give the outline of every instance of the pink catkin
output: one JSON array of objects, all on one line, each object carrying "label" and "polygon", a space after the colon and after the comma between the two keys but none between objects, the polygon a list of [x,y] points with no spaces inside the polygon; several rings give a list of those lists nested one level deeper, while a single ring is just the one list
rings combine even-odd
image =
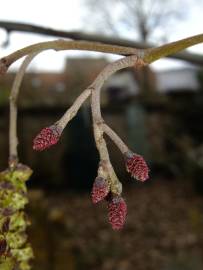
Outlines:
[{"label": "pink catkin", "polygon": [[109,222],[114,230],[118,230],[122,229],[125,223],[126,218],[127,214],[127,206],[124,200],[121,196],[116,196],[112,198],[111,198],[108,203],[108,216]]},{"label": "pink catkin", "polygon": [[61,134],[61,130],[55,125],[51,125],[53,126],[47,127],[41,130],[41,132],[37,135],[33,141],[33,149],[37,151],[42,151],[47,148],[48,148],[57,143],[59,139]]},{"label": "pink catkin", "polygon": [[126,156],[126,168],[129,173],[131,173],[131,176],[137,179],[138,180],[143,182],[149,178],[149,169],[143,157],[139,155],[132,153],[127,153]]},{"label": "pink catkin", "polygon": [[96,177],[96,178],[94,182],[91,194],[92,200],[92,202],[96,204],[97,203],[101,201],[108,195],[109,191],[109,186],[107,182],[104,178],[100,177]]}]

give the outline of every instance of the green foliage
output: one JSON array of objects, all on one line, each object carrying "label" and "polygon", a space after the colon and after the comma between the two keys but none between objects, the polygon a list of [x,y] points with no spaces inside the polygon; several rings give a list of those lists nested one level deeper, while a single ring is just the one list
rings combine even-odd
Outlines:
[{"label": "green foliage", "polygon": [[28,202],[26,185],[25,184],[26,180],[28,180],[32,173],[32,170],[26,166],[19,163],[14,170],[8,169],[0,173],[0,210],[0,247],[0,270],[12,270],[16,267],[20,270],[30,270],[30,261],[33,257],[33,253],[31,248],[27,241],[26,228],[29,223],[24,212],[24,207]]}]

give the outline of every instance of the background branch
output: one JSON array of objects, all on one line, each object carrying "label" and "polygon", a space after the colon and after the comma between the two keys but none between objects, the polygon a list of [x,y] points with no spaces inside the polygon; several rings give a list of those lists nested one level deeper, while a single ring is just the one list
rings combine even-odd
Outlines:
[{"label": "background branch", "polygon": [[[40,26],[30,24],[10,22],[8,21],[0,21],[0,28],[2,28],[6,30],[9,35],[12,31],[23,32],[38,34],[42,34],[42,35],[58,37],[67,38],[75,40],[81,40],[88,41],[101,42],[106,44],[122,46],[136,48],[148,48],[155,47],[155,46],[151,44],[147,44],[143,42],[135,42],[130,40],[117,38],[113,38],[105,36],[85,33],[73,31],[65,31],[57,30]],[[186,52],[179,52],[171,55],[165,56],[167,57],[181,60],[188,61],[195,64],[202,65],[203,65],[203,55],[199,54],[192,53]]]}]

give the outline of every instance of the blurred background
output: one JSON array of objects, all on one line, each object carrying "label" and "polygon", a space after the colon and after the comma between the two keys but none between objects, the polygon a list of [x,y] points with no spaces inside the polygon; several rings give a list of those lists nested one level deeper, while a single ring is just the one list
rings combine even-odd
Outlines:
[{"label": "blurred background", "polygon": [[[110,270],[199,270],[203,269],[203,131],[202,123],[203,115],[203,65],[176,59],[163,59],[141,70],[125,69],[112,76],[103,87],[102,98],[102,112],[105,120],[134,151],[144,156],[150,167],[150,179],[144,184],[135,182],[127,175],[121,154],[107,137],[107,143],[115,170],[123,184],[123,193],[128,205],[128,216],[126,225],[121,232],[113,232],[107,220],[107,211],[105,203],[97,206],[92,205],[90,195],[92,184],[97,174],[98,156],[93,139],[90,109],[88,102],[82,107],[76,117],[68,124],[58,144],[45,152],[37,153],[32,150],[32,140],[43,127],[50,125],[59,119],[76,98],[92,81],[107,63],[116,60],[118,56],[87,52],[62,52],[46,51],[35,58],[24,78],[18,104],[19,108],[18,128],[20,161],[35,170],[28,184],[30,201],[27,211],[33,225],[29,229],[29,236],[34,248],[35,256],[34,269],[55,270],[75,270],[79,269]],[[129,43],[136,42],[142,47],[153,44],[158,45],[203,32],[202,23],[203,2],[199,0],[105,0],[45,1],[8,0],[1,4],[0,23],[0,53],[1,57],[22,47],[37,42],[54,39],[55,35],[32,33],[31,28],[13,31],[1,23],[9,22],[31,24],[63,31],[86,33],[100,40],[104,37],[114,39],[116,44],[120,39]],[[8,128],[9,110],[8,97],[14,77],[21,61],[13,65],[5,76],[0,78],[0,170],[7,168],[8,151]],[[187,49],[192,58],[196,55],[203,63],[203,44]]]}]

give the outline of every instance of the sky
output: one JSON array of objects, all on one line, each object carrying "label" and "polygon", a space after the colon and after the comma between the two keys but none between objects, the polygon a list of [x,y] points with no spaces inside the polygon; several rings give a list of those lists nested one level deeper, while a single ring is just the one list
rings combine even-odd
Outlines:
[{"label": "sky", "polygon": [[[25,0],[7,0],[1,2],[0,20],[12,21],[39,25],[67,31],[75,30],[87,32],[88,28],[84,20],[84,7],[82,1],[84,0],[51,0],[37,0],[33,1]],[[100,53],[80,52],[71,51],[65,52],[55,52],[50,50],[42,53],[33,61],[30,67],[31,71],[40,71],[38,70],[58,72],[62,71],[64,67],[66,58],[71,58],[81,56],[93,56],[91,57],[104,56]],[[186,20],[178,25],[177,29],[172,29],[170,36],[170,41],[177,40],[192,35],[198,34],[203,32],[202,16],[203,12],[203,0],[198,0],[196,5],[193,5]],[[10,43],[8,47],[0,49],[0,57],[4,56],[22,47],[35,43],[55,39],[52,37],[44,37],[40,35],[32,34],[26,34],[14,32],[10,34]],[[171,60],[160,60],[153,64],[154,69],[164,69],[183,66],[183,62]],[[203,54],[203,44],[189,48],[190,51]],[[6,35],[4,31],[0,29],[0,45],[6,39]],[[21,61],[12,65],[11,70],[16,69],[19,65]],[[117,56],[111,56],[110,59],[117,59]]]}]

